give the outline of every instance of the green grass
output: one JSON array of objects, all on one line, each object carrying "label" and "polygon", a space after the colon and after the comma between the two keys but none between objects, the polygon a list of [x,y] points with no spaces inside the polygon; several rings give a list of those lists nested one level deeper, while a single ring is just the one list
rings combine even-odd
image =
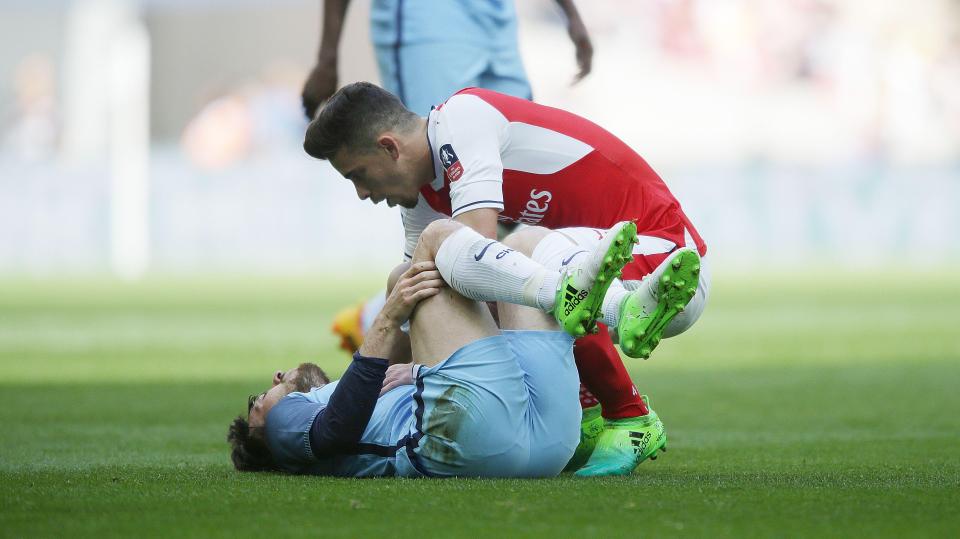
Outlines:
[{"label": "green grass", "polygon": [[651,397],[669,432],[670,451],[629,478],[597,480],[344,480],[236,473],[230,468],[224,438],[228,421],[243,409],[246,396],[265,387],[273,370],[311,359],[338,375],[348,361],[327,331],[335,308],[375,290],[375,280],[331,283],[329,279],[164,281],[127,285],[105,282],[6,282],[0,290],[0,536],[220,536],[279,535],[355,537],[372,535],[618,537],[952,536],[960,526],[960,316],[960,279],[945,273],[910,281],[898,275],[833,277],[826,286],[819,276],[791,279],[786,289],[769,281],[718,277],[707,314],[690,333],[664,343],[649,362],[627,362],[640,389]]}]

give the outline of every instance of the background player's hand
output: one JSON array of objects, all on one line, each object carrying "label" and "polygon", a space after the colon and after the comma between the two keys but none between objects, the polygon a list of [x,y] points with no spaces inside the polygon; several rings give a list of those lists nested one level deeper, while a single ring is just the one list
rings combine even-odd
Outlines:
[{"label": "background player's hand", "polygon": [[413,371],[416,365],[408,364],[395,364],[388,367],[380,394],[381,396],[394,388],[404,385],[413,385]]},{"label": "background player's hand", "polygon": [[308,121],[312,121],[321,103],[333,95],[337,88],[337,64],[335,60],[320,60],[310,73],[304,85],[301,96],[303,108]]},{"label": "background player's hand", "polygon": [[380,314],[393,324],[400,325],[407,321],[418,303],[423,300],[438,294],[445,283],[440,273],[433,262],[419,262],[411,265],[402,275],[387,298],[386,302]]},{"label": "background player's hand", "polygon": [[593,47],[587,30],[582,20],[578,15],[570,18],[568,22],[568,34],[570,38],[575,46],[576,58],[579,71],[574,77],[573,84],[575,84],[584,78],[591,72],[592,66]]}]

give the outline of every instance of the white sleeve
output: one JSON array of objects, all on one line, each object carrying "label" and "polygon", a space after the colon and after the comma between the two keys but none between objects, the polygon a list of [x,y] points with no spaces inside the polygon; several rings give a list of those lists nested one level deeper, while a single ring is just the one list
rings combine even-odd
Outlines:
[{"label": "white sleeve", "polygon": [[471,95],[456,95],[448,100],[442,108],[437,129],[437,140],[442,167],[450,182],[450,192],[452,217],[478,208],[493,208],[503,211],[503,168],[501,158],[501,140],[506,132],[507,120],[498,110],[478,97]]},{"label": "white sleeve", "polygon": [[401,217],[404,229],[404,260],[407,261],[411,260],[419,238],[424,229],[432,222],[441,219],[449,218],[431,208],[422,195],[418,195],[418,202],[414,208],[410,209],[401,207]]}]

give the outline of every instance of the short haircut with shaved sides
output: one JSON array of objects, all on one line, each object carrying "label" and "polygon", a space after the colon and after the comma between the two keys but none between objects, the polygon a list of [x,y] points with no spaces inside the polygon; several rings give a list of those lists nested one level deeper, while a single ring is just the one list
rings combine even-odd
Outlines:
[{"label": "short haircut with shaved sides", "polygon": [[419,116],[406,108],[396,96],[380,87],[368,82],[358,82],[342,87],[324,105],[307,129],[304,142],[304,150],[314,158],[329,160],[343,147],[351,151],[374,151],[376,138],[380,133],[390,130],[404,130],[414,125]]}]

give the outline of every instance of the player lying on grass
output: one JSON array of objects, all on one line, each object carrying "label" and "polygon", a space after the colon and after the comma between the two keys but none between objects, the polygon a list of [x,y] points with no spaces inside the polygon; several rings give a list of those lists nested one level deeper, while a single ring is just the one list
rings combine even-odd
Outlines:
[{"label": "player lying on grass", "polygon": [[[328,383],[319,368],[308,364],[274,375],[273,387],[249,401],[248,417],[235,419],[229,434],[234,465],[241,470],[267,470],[339,476],[467,476],[544,477],[559,474],[572,455],[579,439],[578,380],[572,357],[572,339],[560,327],[575,335],[594,330],[596,317],[605,311],[619,311],[619,318],[609,320],[623,338],[636,338],[652,316],[636,308],[638,291],[621,298],[616,310],[604,302],[631,250],[636,234],[633,222],[618,223],[584,256],[552,269],[530,258],[534,245],[517,246],[520,250],[486,239],[468,227],[446,219],[429,225],[420,238],[411,266],[395,279],[387,300],[354,360],[338,383]],[[660,286],[658,306],[680,302],[697,283],[698,265],[679,253],[667,264],[664,274],[682,285]],[[636,450],[649,456],[666,443],[658,419],[635,441]],[[483,301],[499,301],[501,332]],[[414,363],[388,366],[390,361],[408,358]],[[409,337],[399,328],[410,318]]]},{"label": "player lying on grass", "polygon": [[[690,247],[703,257],[707,247],[664,182],[636,152],[598,125],[573,114],[492,91],[473,88],[461,90],[422,117],[404,107],[397,97],[370,83],[357,83],[345,86],[330,98],[307,130],[303,147],[310,156],[327,160],[355,186],[358,197],[400,206],[406,241],[405,255],[409,257],[423,228],[434,219],[452,218],[495,240],[498,221],[557,228],[585,226],[606,229],[618,221],[637,221],[640,239],[622,276],[629,289],[680,248]],[[579,335],[574,352],[581,380],[603,405],[604,427],[588,464],[577,474],[598,475],[629,473],[640,463],[630,451],[631,435],[649,412],[612,343],[604,324],[596,335]],[[637,338],[620,340],[621,347],[628,356],[647,358],[667,333],[659,322]],[[687,310],[685,316],[694,320],[703,308]],[[704,283],[708,283],[707,268],[704,264]]]}]

